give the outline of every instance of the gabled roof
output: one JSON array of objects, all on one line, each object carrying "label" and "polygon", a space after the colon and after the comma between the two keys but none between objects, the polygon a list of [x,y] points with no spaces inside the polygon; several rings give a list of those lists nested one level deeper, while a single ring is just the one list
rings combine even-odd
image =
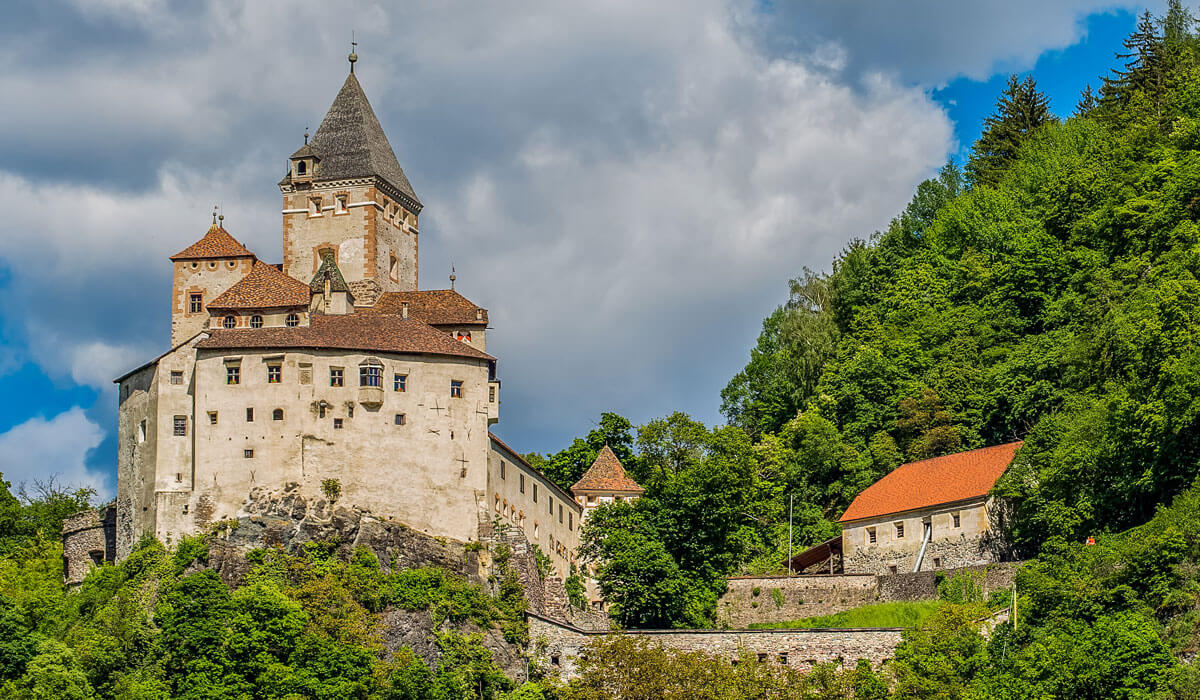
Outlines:
[{"label": "gabled roof", "polygon": [[[309,144],[311,152],[320,158],[319,170],[315,175],[317,180],[332,180],[376,176],[383,179],[411,199],[420,208],[420,201],[403,171],[365,94],[355,75],[350,73]],[[290,179],[286,177],[280,184],[286,184]]]},{"label": "gabled roof", "polygon": [[605,445],[600,451],[592,465],[579,480],[571,488],[572,493],[583,491],[594,491],[640,493],[644,491],[639,484],[627,475],[621,463],[609,446]]},{"label": "gabled roof", "polygon": [[274,266],[257,260],[247,275],[208,304],[209,308],[224,309],[280,308],[284,307],[307,306],[310,300],[310,291],[308,286],[284,273]]},{"label": "gabled roof", "polygon": [[[486,325],[488,321],[487,309],[483,309],[453,290],[431,290],[382,293],[369,312],[376,313],[401,315],[404,302],[408,304],[409,315],[432,325]],[[478,311],[482,312],[481,318],[477,318]]]},{"label": "gabled roof", "polygon": [[349,287],[336,264],[332,253],[326,253],[318,269],[309,285],[310,292],[324,294],[324,284],[327,276],[330,281],[330,292],[350,292]]},{"label": "gabled roof", "polygon": [[361,314],[327,315],[311,314],[309,326],[224,329],[210,329],[208,338],[199,342],[196,347],[207,349],[282,349],[296,348],[353,350],[405,354],[428,354],[460,357],[491,361],[495,358],[465,343],[454,340],[446,333],[415,319],[401,319],[391,316]]},{"label": "gabled roof", "polygon": [[220,226],[213,224],[201,239],[182,251],[170,257],[172,261],[195,259],[222,258],[255,257],[253,253],[244,247]]},{"label": "gabled roof", "polygon": [[913,462],[902,465],[860,493],[846,510],[838,522],[845,522],[866,519],[985,497],[1010,464],[1023,441],[1010,443]]}]

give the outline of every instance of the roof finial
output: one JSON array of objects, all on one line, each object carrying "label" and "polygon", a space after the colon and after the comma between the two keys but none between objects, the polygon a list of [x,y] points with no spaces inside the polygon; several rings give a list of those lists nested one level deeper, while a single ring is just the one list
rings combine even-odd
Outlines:
[{"label": "roof finial", "polygon": [[456,278],[455,269],[454,265],[452,263],[452,268],[451,273],[449,277],[451,285],[451,290],[454,290]]},{"label": "roof finial", "polygon": [[214,226],[217,224],[218,205],[214,204],[212,216],[214,217],[212,222]]},{"label": "roof finial", "polygon": [[352,29],[352,50],[348,57],[350,64],[350,71],[352,75],[354,72],[354,64],[358,59],[356,51],[357,43],[354,39],[354,32]]},{"label": "roof finial", "polygon": [[309,140],[309,128],[306,124],[306,127],[304,133],[304,144],[307,145]]}]

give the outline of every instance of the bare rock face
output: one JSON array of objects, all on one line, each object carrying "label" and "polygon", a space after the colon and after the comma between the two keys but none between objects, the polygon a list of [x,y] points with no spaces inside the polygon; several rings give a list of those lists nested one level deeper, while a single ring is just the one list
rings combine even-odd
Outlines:
[{"label": "bare rock face", "polygon": [[435,566],[479,582],[485,579],[479,554],[460,542],[435,538],[413,530],[398,521],[381,519],[359,508],[341,505],[323,498],[309,498],[300,493],[299,485],[292,483],[280,490],[254,489],[244,506],[242,515],[220,530],[224,534],[210,543],[210,564],[230,585],[240,585],[247,569],[245,554],[253,549],[278,546],[287,551],[296,551],[307,542],[320,542],[334,545],[340,555],[349,555],[356,547],[365,546],[375,554],[384,570]]},{"label": "bare rock face", "polygon": [[[389,656],[406,646],[431,669],[437,670],[439,651],[435,640],[433,619],[428,611],[413,612],[395,609],[384,612],[381,626],[385,648]],[[474,623],[468,621],[458,624],[444,623],[443,629],[450,629],[463,634],[482,634],[482,646],[491,651],[493,662],[511,679],[518,682],[523,681],[527,663],[519,648],[505,640],[501,631],[495,628],[483,629]]]}]

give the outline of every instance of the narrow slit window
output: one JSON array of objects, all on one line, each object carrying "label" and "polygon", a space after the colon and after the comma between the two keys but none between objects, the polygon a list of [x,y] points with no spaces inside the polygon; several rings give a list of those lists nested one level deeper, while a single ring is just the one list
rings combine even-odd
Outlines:
[{"label": "narrow slit window", "polygon": [[952,513],[953,528],[959,528],[961,525],[961,519],[959,513]]},{"label": "narrow slit window", "polygon": [[506,463],[501,459],[500,466],[500,477],[503,481],[506,477]]},{"label": "narrow slit window", "polygon": [[867,528],[867,540],[869,544],[875,544],[877,541],[877,532],[875,528]]},{"label": "narrow slit window", "polygon": [[538,485],[533,483],[532,499],[534,503],[538,503]]},{"label": "narrow slit window", "polygon": [[523,494],[525,491],[525,478],[524,474],[519,474],[519,492]]},{"label": "narrow slit window", "polygon": [[335,213],[339,214],[343,214],[347,212],[347,197],[344,195],[340,195],[335,198]]},{"label": "narrow slit window", "polygon": [[246,422],[254,422],[254,409],[251,407],[246,407]]},{"label": "narrow slit window", "polygon": [[489,386],[489,403],[495,403],[496,399],[496,386]]}]

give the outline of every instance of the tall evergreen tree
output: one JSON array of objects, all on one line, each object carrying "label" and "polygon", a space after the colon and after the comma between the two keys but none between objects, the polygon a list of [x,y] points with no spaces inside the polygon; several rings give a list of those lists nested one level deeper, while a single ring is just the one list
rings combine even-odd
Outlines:
[{"label": "tall evergreen tree", "polygon": [[973,184],[993,184],[998,181],[1003,172],[1016,157],[1021,144],[1039,127],[1058,120],[1049,112],[1049,100],[1038,88],[1032,76],[1020,81],[1015,74],[1010,76],[1006,88],[998,99],[996,113],[986,119],[980,139],[975,144],[965,171]]},{"label": "tall evergreen tree", "polygon": [[1088,116],[1099,104],[1099,98],[1089,83],[1082,92],[1076,106],[1075,116]]}]

